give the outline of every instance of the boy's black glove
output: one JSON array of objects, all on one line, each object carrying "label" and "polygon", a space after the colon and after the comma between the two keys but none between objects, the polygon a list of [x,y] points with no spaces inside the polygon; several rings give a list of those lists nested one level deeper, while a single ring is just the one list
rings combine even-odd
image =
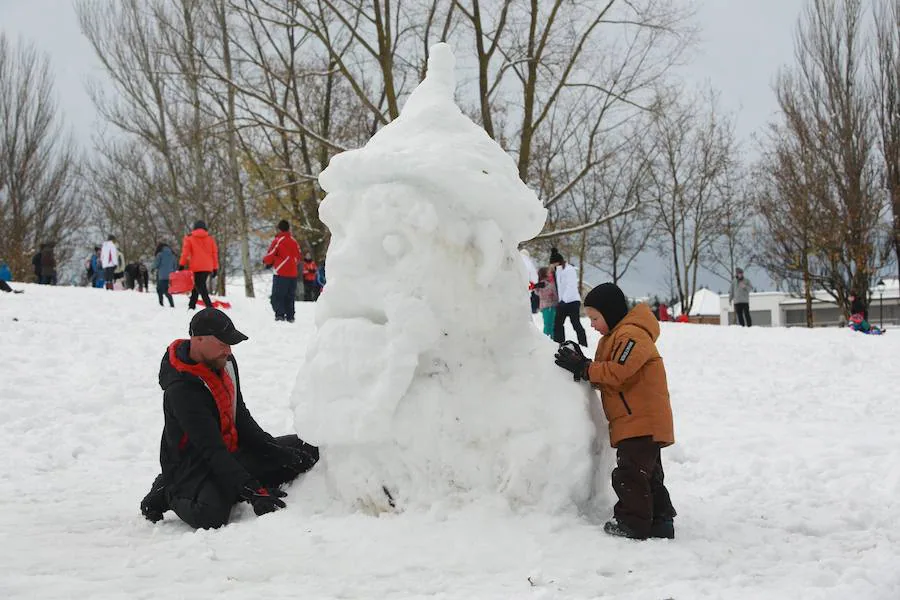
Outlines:
[{"label": "boy's black glove", "polygon": [[253,506],[254,513],[258,516],[264,515],[286,507],[285,501],[280,500],[288,495],[277,488],[269,488],[263,487],[257,480],[251,480],[244,485],[239,494],[240,499],[249,503]]},{"label": "boy's black glove", "polygon": [[574,381],[588,380],[587,370],[592,361],[584,355],[580,348],[575,342],[568,341],[561,344],[557,352],[554,356],[555,360],[555,364],[569,371],[573,374]]},{"label": "boy's black glove", "polygon": [[549,283],[545,280],[537,282],[534,286],[535,288],[540,289],[545,288],[548,284]]},{"label": "boy's black glove", "polygon": [[184,270],[185,268],[185,266],[183,265],[179,265],[177,270],[180,271]]},{"label": "boy's black glove", "polygon": [[218,273],[218,269],[214,269],[211,273],[212,278],[213,277],[216,277]]}]

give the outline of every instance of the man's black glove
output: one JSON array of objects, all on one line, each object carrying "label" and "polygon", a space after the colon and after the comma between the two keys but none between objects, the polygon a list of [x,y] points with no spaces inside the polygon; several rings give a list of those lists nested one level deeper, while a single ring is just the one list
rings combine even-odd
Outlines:
[{"label": "man's black glove", "polygon": [[535,288],[540,289],[547,287],[548,283],[546,280],[544,280],[537,282],[534,286]]},{"label": "man's black glove", "polygon": [[217,276],[218,270],[216,269],[214,269],[211,274],[212,277],[216,277]]},{"label": "man's black glove", "polygon": [[300,440],[300,446],[287,446],[276,443],[278,442],[269,443],[268,448],[268,454],[283,467],[302,473],[309,471],[319,461],[319,448]]},{"label": "man's black glove", "polygon": [[588,380],[587,370],[592,361],[583,354],[579,346],[573,342],[569,341],[561,344],[555,356],[555,364],[569,371],[573,374],[574,381]]},{"label": "man's black glove", "polygon": [[258,481],[252,480],[246,483],[240,491],[239,498],[251,504],[256,515],[259,516],[273,512],[286,507],[285,501],[280,500],[288,495],[277,488],[269,488],[263,487]]},{"label": "man's black glove", "polygon": [[179,265],[177,270],[180,271],[184,270],[185,268],[185,266],[183,265]]}]

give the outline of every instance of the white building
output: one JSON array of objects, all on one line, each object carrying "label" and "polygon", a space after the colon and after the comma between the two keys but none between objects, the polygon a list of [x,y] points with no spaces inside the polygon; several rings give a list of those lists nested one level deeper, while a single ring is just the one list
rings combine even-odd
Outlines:
[{"label": "white building", "polygon": [[[750,294],[750,309],[753,326],[806,326],[806,308],[804,298],[781,292],[759,292]],[[869,314],[869,322],[875,325],[900,325],[900,280],[886,280],[883,292],[874,287],[871,291],[868,308]],[[827,293],[820,291],[814,294],[812,307],[815,326],[838,326],[844,324],[845,320],[842,311]],[[719,299],[720,307],[720,323],[723,325],[736,324],[736,319],[732,304],[730,304],[727,295],[721,295]]]}]

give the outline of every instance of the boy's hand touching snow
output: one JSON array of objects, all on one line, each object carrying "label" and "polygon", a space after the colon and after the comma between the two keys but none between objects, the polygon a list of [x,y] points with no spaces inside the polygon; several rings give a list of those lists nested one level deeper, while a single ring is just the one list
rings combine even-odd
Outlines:
[{"label": "boy's hand touching snow", "polygon": [[573,342],[563,342],[555,355],[555,364],[569,371],[573,374],[574,381],[587,380],[586,372],[591,363],[590,359],[585,357],[579,346]]}]

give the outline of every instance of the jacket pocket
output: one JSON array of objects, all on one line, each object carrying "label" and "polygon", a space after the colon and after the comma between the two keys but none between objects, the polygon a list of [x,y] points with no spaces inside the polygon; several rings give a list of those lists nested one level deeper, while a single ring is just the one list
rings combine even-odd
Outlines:
[{"label": "jacket pocket", "polygon": [[625,398],[624,393],[620,391],[619,396],[626,410],[628,415],[632,415],[632,411]]}]

